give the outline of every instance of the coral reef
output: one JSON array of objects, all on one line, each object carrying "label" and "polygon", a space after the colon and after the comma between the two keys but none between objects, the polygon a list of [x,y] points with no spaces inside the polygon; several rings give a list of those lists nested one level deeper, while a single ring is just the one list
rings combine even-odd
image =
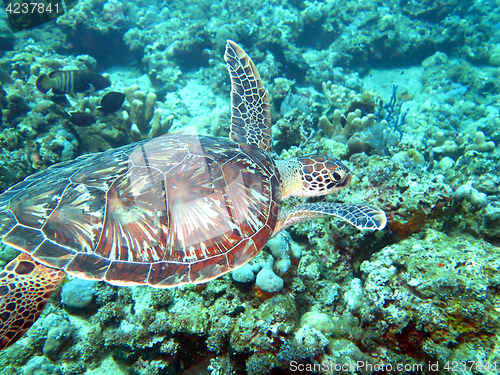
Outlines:
[{"label": "coral reef", "polygon": [[[9,31],[5,12],[0,8],[0,191],[54,163],[174,131],[227,137],[229,128],[229,80],[221,57],[226,38],[238,41],[252,57],[270,94],[273,117],[272,157],[279,159],[318,153],[339,157],[353,173],[350,187],[325,201],[364,202],[384,209],[389,218],[386,230],[374,233],[360,232],[338,220],[317,220],[298,224],[274,239],[252,262],[207,284],[164,290],[141,287],[115,287],[101,282],[77,287],[72,280],[56,293],[43,314],[22,340],[0,353],[0,372],[8,374],[214,374],[360,373],[391,373],[382,366],[402,364],[401,374],[457,373],[446,364],[475,361],[469,373],[497,374],[491,365],[499,360],[498,344],[500,212],[500,115],[499,110],[500,14],[494,1],[331,2],[293,1],[122,2],[114,0],[82,0],[69,12],[51,24],[15,36]],[[58,96],[40,93],[34,84],[40,75],[59,69],[69,70],[86,69],[109,75],[112,85],[104,90]],[[109,91],[123,92],[127,98],[118,112],[104,113],[98,110],[100,100]],[[86,128],[68,122],[68,111],[91,114],[96,121]],[[1,264],[16,256],[13,248],[0,247]],[[293,197],[284,206],[297,204]]]},{"label": "coral reef", "polygon": [[386,248],[361,265],[361,269],[364,274],[368,302],[362,307],[363,325],[371,321],[370,328],[362,334],[362,343],[368,349],[382,354],[389,347],[402,360],[406,357],[421,358],[425,357],[442,362],[458,360],[458,355],[467,353],[468,358],[481,358],[484,363],[493,363],[497,359],[495,352],[483,353],[480,348],[495,340],[495,333],[498,329],[495,294],[488,291],[496,287],[498,274],[490,271],[496,268],[498,249],[485,242],[476,240],[468,236],[456,236],[452,238],[433,230],[426,230],[419,241],[407,240]]},{"label": "coral reef", "polygon": [[73,52],[78,54],[84,51],[98,59],[103,65],[124,64],[130,62],[126,54],[116,53],[113,51],[125,51],[125,47],[124,34],[129,26],[129,21],[130,17],[135,10],[130,4],[124,4],[116,0],[91,0],[77,3],[67,17],[60,17],[56,20],[58,26],[64,34],[66,46],[69,44]]}]

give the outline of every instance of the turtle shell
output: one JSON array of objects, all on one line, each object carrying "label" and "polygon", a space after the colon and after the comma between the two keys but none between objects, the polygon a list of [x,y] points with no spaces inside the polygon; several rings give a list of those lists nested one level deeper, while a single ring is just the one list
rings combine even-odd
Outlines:
[{"label": "turtle shell", "polygon": [[279,176],[272,159],[260,149],[228,140],[199,136],[167,135],[100,153],[83,156],[73,161],[59,164],[29,177],[0,195],[0,232],[3,242],[31,255],[37,261],[81,278],[103,280],[115,285],[137,285],[146,284],[157,287],[168,287],[188,283],[203,283],[239,267],[254,257],[266,243],[275,228],[278,214]]}]

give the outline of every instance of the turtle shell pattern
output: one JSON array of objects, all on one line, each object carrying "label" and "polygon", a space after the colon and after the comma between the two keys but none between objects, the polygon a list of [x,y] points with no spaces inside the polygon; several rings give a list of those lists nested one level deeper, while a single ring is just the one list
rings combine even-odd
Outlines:
[{"label": "turtle shell pattern", "polygon": [[81,278],[103,280],[115,285],[137,285],[146,284],[156,287],[169,287],[187,283],[199,283],[206,282],[239,267],[257,255],[270,237],[277,222],[280,177],[272,159],[262,149],[223,139],[192,135],[167,135],[100,153],[83,156],[73,161],[56,165],[29,177],[0,195],[0,236],[4,235],[3,242],[31,255],[37,261]]}]

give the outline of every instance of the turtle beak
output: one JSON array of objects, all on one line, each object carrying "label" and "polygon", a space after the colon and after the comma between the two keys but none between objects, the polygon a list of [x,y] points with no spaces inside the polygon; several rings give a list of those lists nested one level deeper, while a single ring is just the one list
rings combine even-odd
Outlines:
[{"label": "turtle beak", "polygon": [[352,176],[350,170],[345,166],[341,163],[339,161],[336,167],[336,168],[331,171],[330,174],[331,179],[335,182],[335,187],[334,189],[336,190],[344,188],[349,185]]},{"label": "turtle beak", "polygon": [[350,174],[352,173],[348,172],[347,173],[344,179],[339,185],[339,187],[343,187],[342,188],[346,187],[350,184],[352,175]]}]

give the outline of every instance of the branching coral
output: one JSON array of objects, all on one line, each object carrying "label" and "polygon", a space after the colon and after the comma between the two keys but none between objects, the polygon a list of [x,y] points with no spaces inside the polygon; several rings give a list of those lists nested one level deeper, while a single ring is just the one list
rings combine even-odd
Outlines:
[{"label": "branching coral", "polygon": [[131,124],[130,130],[133,139],[136,140],[151,138],[164,134],[169,130],[173,122],[174,116],[170,115],[162,118],[163,110],[160,108],[155,109],[156,101],[157,97],[155,93],[151,92],[147,93],[140,91],[138,85],[133,85],[123,90],[130,105],[130,112],[123,111],[123,116],[126,121],[130,120]]},{"label": "branching coral", "polygon": [[478,131],[474,136],[474,143],[467,145],[465,151],[475,150],[481,152],[491,152],[495,149],[496,145],[495,142],[491,141],[486,141],[486,137],[484,133],[480,131]]},{"label": "branching coral", "polygon": [[353,134],[369,128],[374,125],[377,118],[375,105],[376,99],[372,93],[365,93],[362,95],[344,86],[334,84],[330,81],[322,83],[323,92],[327,99],[330,107],[329,109],[334,109],[333,113],[330,118],[325,114],[320,117],[318,125],[328,136],[341,142],[346,143]]},{"label": "branching coral", "polygon": [[369,153],[373,151],[385,155],[400,142],[402,134],[399,128],[404,122],[407,111],[401,113],[401,105],[396,96],[397,86],[393,87],[392,96],[385,106],[376,92],[366,91],[361,94],[344,86],[333,84],[329,81],[323,83],[323,91],[330,104],[330,109],[335,108],[330,118],[327,116],[328,110],[320,117],[318,127],[324,131],[328,137],[348,145],[350,155],[358,153]]},{"label": "branching coral", "polygon": [[335,84],[330,81],[322,82],[322,89],[324,94],[328,100],[331,107],[336,108],[342,108],[346,106],[351,102],[356,100],[361,101],[361,95],[355,91],[348,88],[344,86]]},{"label": "branching coral", "polygon": [[460,157],[470,152],[475,152],[488,153],[494,151],[496,146],[495,142],[487,140],[485,135],[483,132],[479,131],[475,133],[474,137],[468,134],[454,133],[446,133],[442,131],[437,131],[434,138],[428,140],[430,158],[439,162],[441,169],[450,169],[448,168],[442,168],[447,164],[452,166]]},{"label": "branching coral", "polygon": [[324,130],[328,136],[344,143],[348,140],[350,136],[356,132],[366,129],[373,125],[375,123],[376,117],[373,113],[363,115],[361,110],[358,108],[353,112],[349,112],[346,117],[339,109],[335,110],[331,118],[331,123],[326,115],[321,115],[318,125],[320,129]]}]

